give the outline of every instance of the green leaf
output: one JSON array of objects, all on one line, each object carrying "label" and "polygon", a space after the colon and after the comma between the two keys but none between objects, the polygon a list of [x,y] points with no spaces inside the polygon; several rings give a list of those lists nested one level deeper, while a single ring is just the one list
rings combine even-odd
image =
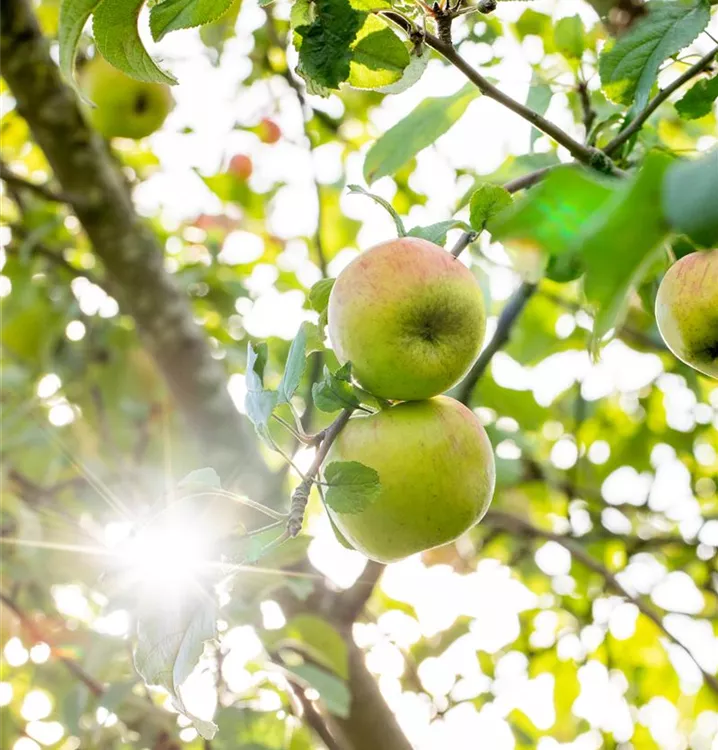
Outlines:
[{"label": "green leaf", "polygon": [[234,0],[164,0],[152,6],[150,13],[150,28],[154,40],[159,41],[168,33],[175,30],[192,28],[214,22],[228,11]]},{"label": "green leaf", "polygon": [[446,220],[448,221],[439,222],[435,224],[423,227],[414,227],[408,233],[409,236],[421,238],[440,246],[444,246],[448,231],[455,228],[460,228],[466,231],[472,230],[466,223],[460,220]]},{"label": "green leaf", "polygon": [[411,51],[408,65],[405,68],[400,78],[395,82],[388,85],[375,88],[377,92],[385,94],[398,94],[407,90],[416,83],[422,76],[427,67],[430,57],[429,51],[422,47],[418,52]]},{"label": "green leaf", "polygon": [[352,53],[350,48],[364,22],[366,15],[353,9],[347,0],[315,0],[313,7],[314,21],[309,25],[296,27],[296,34],[299,51],[299,64],[297,70],[301,76],[325,89],[336,89],[349,78]]},{"label": "green leaf", "polygon": [[331,527],[336,539],[342,547],[349,550],[356,551],[355,548],[351,545],[338,528],[330,515],[327,515]]},{"label": "green leaf", "polygon": [[530,8],[525,11],[513,25],[515,31],[519,39],[523,40],[526,36],[533,35],[539,36],[545,41],[551,37],[552,25],[552,21],[551,16],[541,13]]},{"label": "green leaf", "polygon": [[[552,88],[539,76],[534,72],[525,105],[538,114],[544,115],[548,109],[552,100],[553,94]],[[530,152],[533,152],[535,142],[543,134],[536,128],[532,126],[530,137]]]},{"label": "green leaf", "polygon": [[62,0],[59,15],[58,40],[60,51],[60,70],[69,82],[74,82],[74,64],[77,47],[83,30],[90,16],[99,4],[100,0]]},{"label": "green leaf", "polygon": [[198,486],[207,487],[215,489],[221,489],[221,481],[217,472],[212,467],[207,467],[190,472],[178,482],[178,487],[183,487]]},{"label": "green leaf", "polygon": [[330,279],[322,279],[314,284],[309,291],[308,300],[312,309],[321,314],[327,309],[329,301],[330,294],[336,280],[332,278]]},{"label": "green leaf", "polygon": [[137,642],[134,652],[135,667],[148,685],[159,685],[169,692],[177,709],[190,718],[200,735],[208,740],[214,736],[217,726],[212,722],[199,719],[187,711],[178,691],[197,664],[203,652],[205,642],[216,638],[216,607],[203,592],[198,602],[194,600],[188,603],[174,602],[174,606],[158,608],[140,617],[137,624]]},{"label": "green leaf", "polygon": [[454,94],[446,97],[436,97],[425,99],[406,117],[387,131],[368,151],[364,165],[364,176],[369,185],[384,176],[393,174],[423,149],[434,143],[440,136],[447,132],[465,111],[468,106],[478,95],[478,90],[470,83]]},{"label": "green leaf", "polygon": [[354,514],[362,512],[377,496],[381,488],[379,474],[373,469],[358,462],[352,461],[347,462],[335,461],[329,463],[324,469],[324,479],[328,486],[325,496],[327,506],[338,513]]},{"label": "green leaf", "polygon": [[665,179],[662,199],[663,209],[668,220],[674,230],[687,235],[697,244],[707,247],[714,247],[718,242],[718,149],[715,148],[700,159],[678,162],[671,167]]},{"label": "green leaf", "polygon": [[322,411],[331,413],[346,408],[359,406],[360,401],[353,386],[340,376],[340,370],[335,375],[325,366],[322,380],[312,386],[312,396],[316,408]]},{"label": "green leaf", "polygon": [[369,13],[384,10],[391,10],[392,4],[387,0],[350,0],[351,8]]},{"label": "green leaf", "polygon": [[294,673],[316,690],[320,695],[330,713],[341,718],[347,718],[350,712],[351,694],[345,681],[312,664],[301,664],[294,666],[288,666],[289,670]]},{"label": "green leaf", "polygon": [[688,120],[704,117],[712,112],[713,104],[718,97],[718,75],[710,79],[704,79],[699,81],[687,91],[685,95],[675,104],[676,109],[681,117]]},{"label": "green leaf", "polygon": [[177,83],[176,79],[170,74],[160,69],[145,49],[138,32],[138,17],[145,0],[102,0],[93,15],[93,31],[95,42],[99,51],[107,61],[127,74],[139,80],[170,84]]},{"label": "green leaf", "polygon": [[319,326],[305,320],[301,325],[306,337],[305,353],[307,356],[315,352],[320,352],[325,350],[324,343],[324,338],[323,334],[320,330]]},{"label": "green leaf", "polygon": [[268,348],[266,343],[260,343],[255,348],[251,341],[248,345],[247,363],[246,380],[248,389],[253,390],[261,390],[263,387],[263,381],[264,371],[268,358]]},{"label": "green leaf", "polygon": [[397,231],[398,237],[404,237],[407,233],[401,218],[393,207],[389,202],[377,195],[370,192],[358,185],[353,184],[348,186],[349,192],[353,194],[361,194],[370,198],[385,209],[391,216],[395,224]]},{"label": "green leaf", "polygon": [[273,442],[269,433],[268,424],[273,411],[277,404],[278,396],[276,392],[264,389],[263,382],[263,374],[267,359],[267,344],[261,344],[255,349],[251,342],[248,342],[247,367],[245,377],[247,389],[245,400],[245,409],[249,418],[258,434],[272,447]]},{"label": "green leaf", "polygon": [[200,37],[205,46],[214,52],[213,64],[217,64],[220,62],[226,41],[233,33],[239,13],[241,8],[242,0],[235,0],[229,11],[223,15],[217,20],[201,27],[200,32]]},{"label": "green leaf", "polygon": [[292,618],[280,632],[279,647],[287,638],[303,646],[302,650],[307,652],[313,661],[330,670],[339,677],[345,680],[349,679],[349,663],[347,646],[342,636],[325,620],[315,615],[307,614],[301,614]]},{"label": "green leaf", "polygon": [[580,60],[585,48],[585,42],[583,22],[578,14],[573,16],[562,18],[556,24],[554,30],[554,38],[556,49],[565,57],[570,60]]},{"label": "green leaf", "polygon": [[635,103],[634,108],[638,111],[646,106],[652,88],[657,79],[659,67],[667,58],[675,54],[692,42],[707,25],[710,18],[709,0],[661,2],[654,0],[648,4],[648,14],[634,23],[629,30],[613,42],[608,43],[599,57],[599,71],[604,92],[614,102],[625,105]]},{"label": "green leaf", "polygon": [[662,181],[672,159],[662,152],[650,152],[636,177],[621,186],[587,224],[575,247],[585,262],[584,293],[596,310],[593,335],[595,345],[617,322],[627,307],[630,289],[640,281],[669,233],[669,227],[661,209]]},{"label": "green leaf", "polygon": [[401,78],[410,61],[409,51],[405,45],[383,19],[375,15],[369,15],[357,35],[356,40],[352,47],[352,56],[348,81],[351,86],[361,89],[373,89],[395,83]]},{"label": "green leaf", "polygon": [[514,202],[510,209],[495,217],[491,225],[492,237],[516,252],[543,253],[547,255],[559,255],[573,248],[585,224],[611,196],[616,188],[617,182],[599,178],[584,168],[569,166],[556,169],[522,198]]},{"label": "green leaf", "polygon": [[305,26],[309,26],[314,22],[315,18],[312,2],[312,0],[295,0],[292,4],[290,14],[290,20],[291,28],[295,31],[298,27]]},{"label": "green leaf", "polygon": [[283,375],[278,388],[278,403],[289,403],[299,385],[305,369],[306,363],[307,333],[305,328],[301,326],[297,334],[290,347]]},{"label": "green leaf", "polygon": [[472,196],[470,203],[470,223],[473,229],[480,232],[486,227],[486,223],[493,217],[512,204],[513,199],[510,193],[502,186],[486,183],[478,187]]}]

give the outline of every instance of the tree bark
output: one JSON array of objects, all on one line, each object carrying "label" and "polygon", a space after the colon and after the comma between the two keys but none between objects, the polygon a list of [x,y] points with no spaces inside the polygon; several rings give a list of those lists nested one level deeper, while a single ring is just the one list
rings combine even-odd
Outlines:
[{"label": "tree bark", "polygon": [[204,462],[216,467],[224,476],[235,475],[241,490],[256,497],[266,490],[267,474],[251,425],[238,414],[226,389],[226,376],[221,363],[213,358],[206,337],[194,320],[188,299],[165,270],[163,250],[152,232],[135,211],[127,183],[102,138],[88,126],[72,89],[63,81],[27,0],[2,0],[0,41],[3,75],[16,101],[17,111],[26,121],[52,167],[56,177],[103,264],[122,312],[132,317],[171,390],[201,448]]},{"label": "tree bark", "polygon": [[[250,424],[237,413],[226,389],[226,376],[220,363],[213,358],[204,333],[193,319],[190,303],[164,268],[162,247],[135,211],[127,184],[102,139],[87,125],[74,92],[62,79],[27,0],[0,0],[1,27],[0,44],[4,77],[15,98],[19,114],[25,118],[54,171],[57,180],[104,265],[122,312],[132,317],[205,454],[205,461],[225,475],[236,475],[243,491],[264,499],[277,483],[268,475]],[[381,571],[379,566],[368,567],[368,580],[342,596],[322,587],[323,603],[295,602],[298,608],[326,616],[346,637],[350,658],[351,717],[339,722],[352,750],[412,750],[365,665],[363,653],[352,643],[351,626]]]},{"label": "tree bark", "polygon": [[394,715],[378,689],[378,685],[366,666],[364,653],[354,643],[349,631],[345,636],[349,654],[350,688],[352,697],[350,715],[345,719],[337,718],[337,723],[352,743],[352,750],[413,750],[411,745],[401,729]]}]

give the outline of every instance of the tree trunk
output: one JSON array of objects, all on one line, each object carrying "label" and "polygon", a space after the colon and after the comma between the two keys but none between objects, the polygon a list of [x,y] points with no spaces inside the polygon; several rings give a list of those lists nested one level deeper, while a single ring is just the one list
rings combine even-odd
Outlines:
[{"label": "tree trunk", "polygon": [[[258,443],[249,423],[237,413],[226,389],[225,373],[220,363],[213,358],[204,333],[193,319],[190,303],[163,267],[163,252],[154,235],[136,213],[125,181],[102,139],[87,125],[74,92],[62,79],[27,0],[1,0],[0,47],[4,76],[16,100],[18,112],[26,119],[35,138],[43,150],[105,269],[122,311],[132,317],[205,454],[205,461],[225,475],[236,475],[244,492],[265,499],[275,486],[258,451]],[[325,615],[346,635],[350,658],[351,716],[338,723],[352,750],[412,750],[365,665],[363,653],[352,643],[351,625],[381,572],[381,566],[369,565],[369,581],[340,596],[323,587]]]},{"label": "tree trunk", "polygon": [[0,41],[3,75],[16,99],[18,112],[26,119],[35,138],[45,154],[64,193],[70,197],[73,208],[103,265],[122,312],[132,317],[171,390],[203,452],[203,461],[217,468],[225,476],[235,475],[242,491],[259,498],[269,479],[251,425],[237,413],[226,388],[226,376],[221,363],[213,358],[206,337],[194,320],[188,299],[165,270],[163,251],[153,234],[136,212],[125,179],[100,136],[88,126],[72,89],[65,83],[50,55],[48,42],[42,35],[28,0],[2,0]]}]

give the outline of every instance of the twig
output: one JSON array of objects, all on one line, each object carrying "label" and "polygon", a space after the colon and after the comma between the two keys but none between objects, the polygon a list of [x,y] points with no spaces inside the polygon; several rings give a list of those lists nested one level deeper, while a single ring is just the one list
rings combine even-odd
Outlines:
[{"label": "twig", "polygon": [[529,282],[523,282],[508,301],[499,317],[494,335],[458,388],[456,398],[463,403],[468,403],[475,386],[488,366],[495,353],[501,349],[510,338],[512,327],[527,303],[536,290],[537,285]]},{"label": "twig", "polygon": [[542,180],[551,172],[562,164],[557,164],[535,170],[527,174],[505,183],[503,187],[508,192],[512,194],[521,190],[529,188],[533,186]]},{"label": "twig", "polygon": [[533,538],[540,538],[556,542],[570,552],[572,556],[587,568],[603,577],[607,587],[634,604],[644,616],[651,620],[670,641],[686,652],[701,672],[707,684],[718,694],[718,679],[703,668],[690,650],[676,637],[668,630],[660,616],[641,598],[633,595],[623,586],[614,574],[585,551],[577,541],[569,537],[536,527],[525,519],[506,512],[495,510],[489,510],[486,515],[485,522],[499,525],[510,531],[519,532]]},{"label": "twig", "polygon": [[53,645],[51,637],[23,611],[21,607],[9,596],[0,591],[0,599],[18,618],[22,626],[34,641],[47,643],[50,647],[52,655],[60,661],[72,675],[85,685],[96,698],[102,696],[105,692],[105,687],[89,674],[74,660],[64,655]]},{"label": "twig", "polygon": [[[45,246],[34,241],[29,251],[35,255],[46,259],[59,268],[64,270],[74,277],[81,277],[87,279],[97,286],[102,286],[88,270],[78,268],[65,259],[61,252],[56,252]],[[21,254],[20,249],[12,245],[8,245],[5,250],[10,254],[19,256]],[[13,228],[12,232],[17,233],[17,228]]]},{"label": "twig", "polygon": [[462,233],[462,234],[452,249],[451,254],[457,259],[463,250],[476,240],[479,236],[479,232],[473,231],[468,231]]},{"label": "twig", "polygon": [[[540,181],[559,165],[553,165],[547,167],[541,168],[508,182],[503,185],[504,189],[511,194],[531,187]],[[467,231],[461,235],[450,252],[454,257],[458,258],[465,248],[476,240],[481,232],[475,231]]]},{"label": "twig", "polygon": [[585,130],[585,136],[587,143],[594,122],[596,118],[596,113],[591,104],[590,97],[587,84],[584,80],[580,80],[577,86],[577,91],[581,105],[583,118],[583,122]]},{"label": "twig", "polygon": [[0,178],[8,184],[14,187],[31,192],[51,202],[64,203],[76,202],[77,198],[70,195],[53,189],[46,184],[36,183],[26,179],[18,175],[8,168],[7,165],[0,161]]},{"label": "twig", "polygon": [[[583,145],[559,127],[532,110],[501,91],[484,77],[466,61],[452,45],[427,32],[424,36],[426,43],[464,74],[483,94],[503,105],[533,125],[569,151],[573,158],[602,172],[613,173],[614,167],[610,159],[600,150]],[[398,13],[387,11],[382,14],[409,34],[414,30],[413,24]]]},{"label": "twig", "polygon": [[287,530],[290,536],[294,537],[301,531],[306,507],[310,490],[333,442],[348,421],[354,409],[348,408],[343,410],[333,423],[326,429],[313,461],[306,473],[304,479],[293,492],[287,525]]},{"label": "twig", "polygon": [[709,66],[718,53],[718,45],[709,52],[674,81],[659,92],[625,129],[620,132],[603,150],[609,156],[615,152],[636,133],[641,129],[643,125],[658,107],[673,93],[689,80],[700,73]]}]

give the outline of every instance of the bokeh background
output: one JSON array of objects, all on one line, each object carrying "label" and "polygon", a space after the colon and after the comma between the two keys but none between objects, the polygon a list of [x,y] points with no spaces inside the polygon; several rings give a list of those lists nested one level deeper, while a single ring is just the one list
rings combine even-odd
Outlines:
[{"label": "bokeh background", "polygon": [[[592,318],[582,304],[579,285],[542,281],[502,352],[497,353],[471,399],[495,445],[499,474],[494,518],[453,544],[387,567],[351,630],[381,693],[414,747],[424,750],[487,748],[717,750],[718,697],[704,677],[718,674],[716,551],[718,547],[718,385],[678,362],[663,346],[651,314],[655,278],[634,294],[625,322],[594,362],[586,349]],[[349,590],[365,573],[366,559],[338,544],[316,497],[311,498],[304,545],[238,574],[233,591],[221,591],[220,646],[208,650],[183,690],[186,707],[204,719],[214,715],[221,731],[207,746],[161,690],[144,687],[132,668],[133,580],[156,580],[158,593],[185,583],[195,545],[208,552],[191,519],[174,546],[159,532],[142,546],[131,537],[160,495],[201,462],[162,378],[143,348],[132,320],[121,311],[77,220],[64,206],[3,186],[2,267],[2,580],[1,745],[11,750],[148,747],[300,749],[324,746],[305,721],[273,649],[288,620],[274,593],[290,579],[296,589]],[[139,213],[150,223],[165,248],[164,267],[181,286],[225,371],[235,409],[243,413],[247,341],[269,343],[268,381],[276,382],[299,324],[318,319],[306,301],[309,288],[322,277],[334,277],[358,252],[396,234],[390,215],[365,197],[349,194],[347,184],[361,183],[364,155],[375,139],[427,97],[451,94],[465,84],[460,72],[433,58],[418,85],[395,97],[347,89],[326,99],[307,95],[308,122],[290,78],[297,54],[278,43],[286,36],[290,5],[281,0],[262,10],[253,0],[241,0],[219,22],[148,45],[181,82],[172,90],[177,104],[160,131],[141,142],[113,141]],[[467,15],[454,28],[463,55],[514,98],[531,103],[577,138],[583,138],[577,81],[585,81],[600,119],[621,111],[600,93],[595,54],[607,37],[591,5],[574,0],[502,2],[494,16]],[[465,196],[479,178],[499,182],[570,157],[496,102],[479,96],[456,125],[394,178],[385,177],[372,186],[413,226],[466,215]],[[490,312],[487,341],[505,302],[521,282],[521,262],[485,234],[462,259],[478,275]],[[667,101],[643,132],[643,144],[687,156],[716,146],[716,112],[687,124]],[[5,165],[30,180],[48,181],[51,171],[3,84],[0,152]],[[551,44],[555,19],[578,13],[586,28],[587,49],[576,69]],[[278,478],[274,507],[285,507],[299,478],[275,453],[262,456]],[[660,74],[668,82],[713,44],[705,33]],[[341,708],[348,700],[342,680],[308,696]],[[246,185],[226,171],[235,154],[249,155],[254,169]],[[34,5],[47,36],[57,34],[57,2]],[[277,144],[261,143],[256,125],[267,116],[282,128]],[[332,419],[299,397],[308,423],[318,430]],[[313,452],[284,441],[300,469],[309,466]],[[596,564],[588,568],[560,539],[579,546]],[[104,687],[97,695],[70,664]],[[91,37],[85,38],[81,53],[92,56]],[[299,567],[290,578],[281,571],[286,564]]]}]

